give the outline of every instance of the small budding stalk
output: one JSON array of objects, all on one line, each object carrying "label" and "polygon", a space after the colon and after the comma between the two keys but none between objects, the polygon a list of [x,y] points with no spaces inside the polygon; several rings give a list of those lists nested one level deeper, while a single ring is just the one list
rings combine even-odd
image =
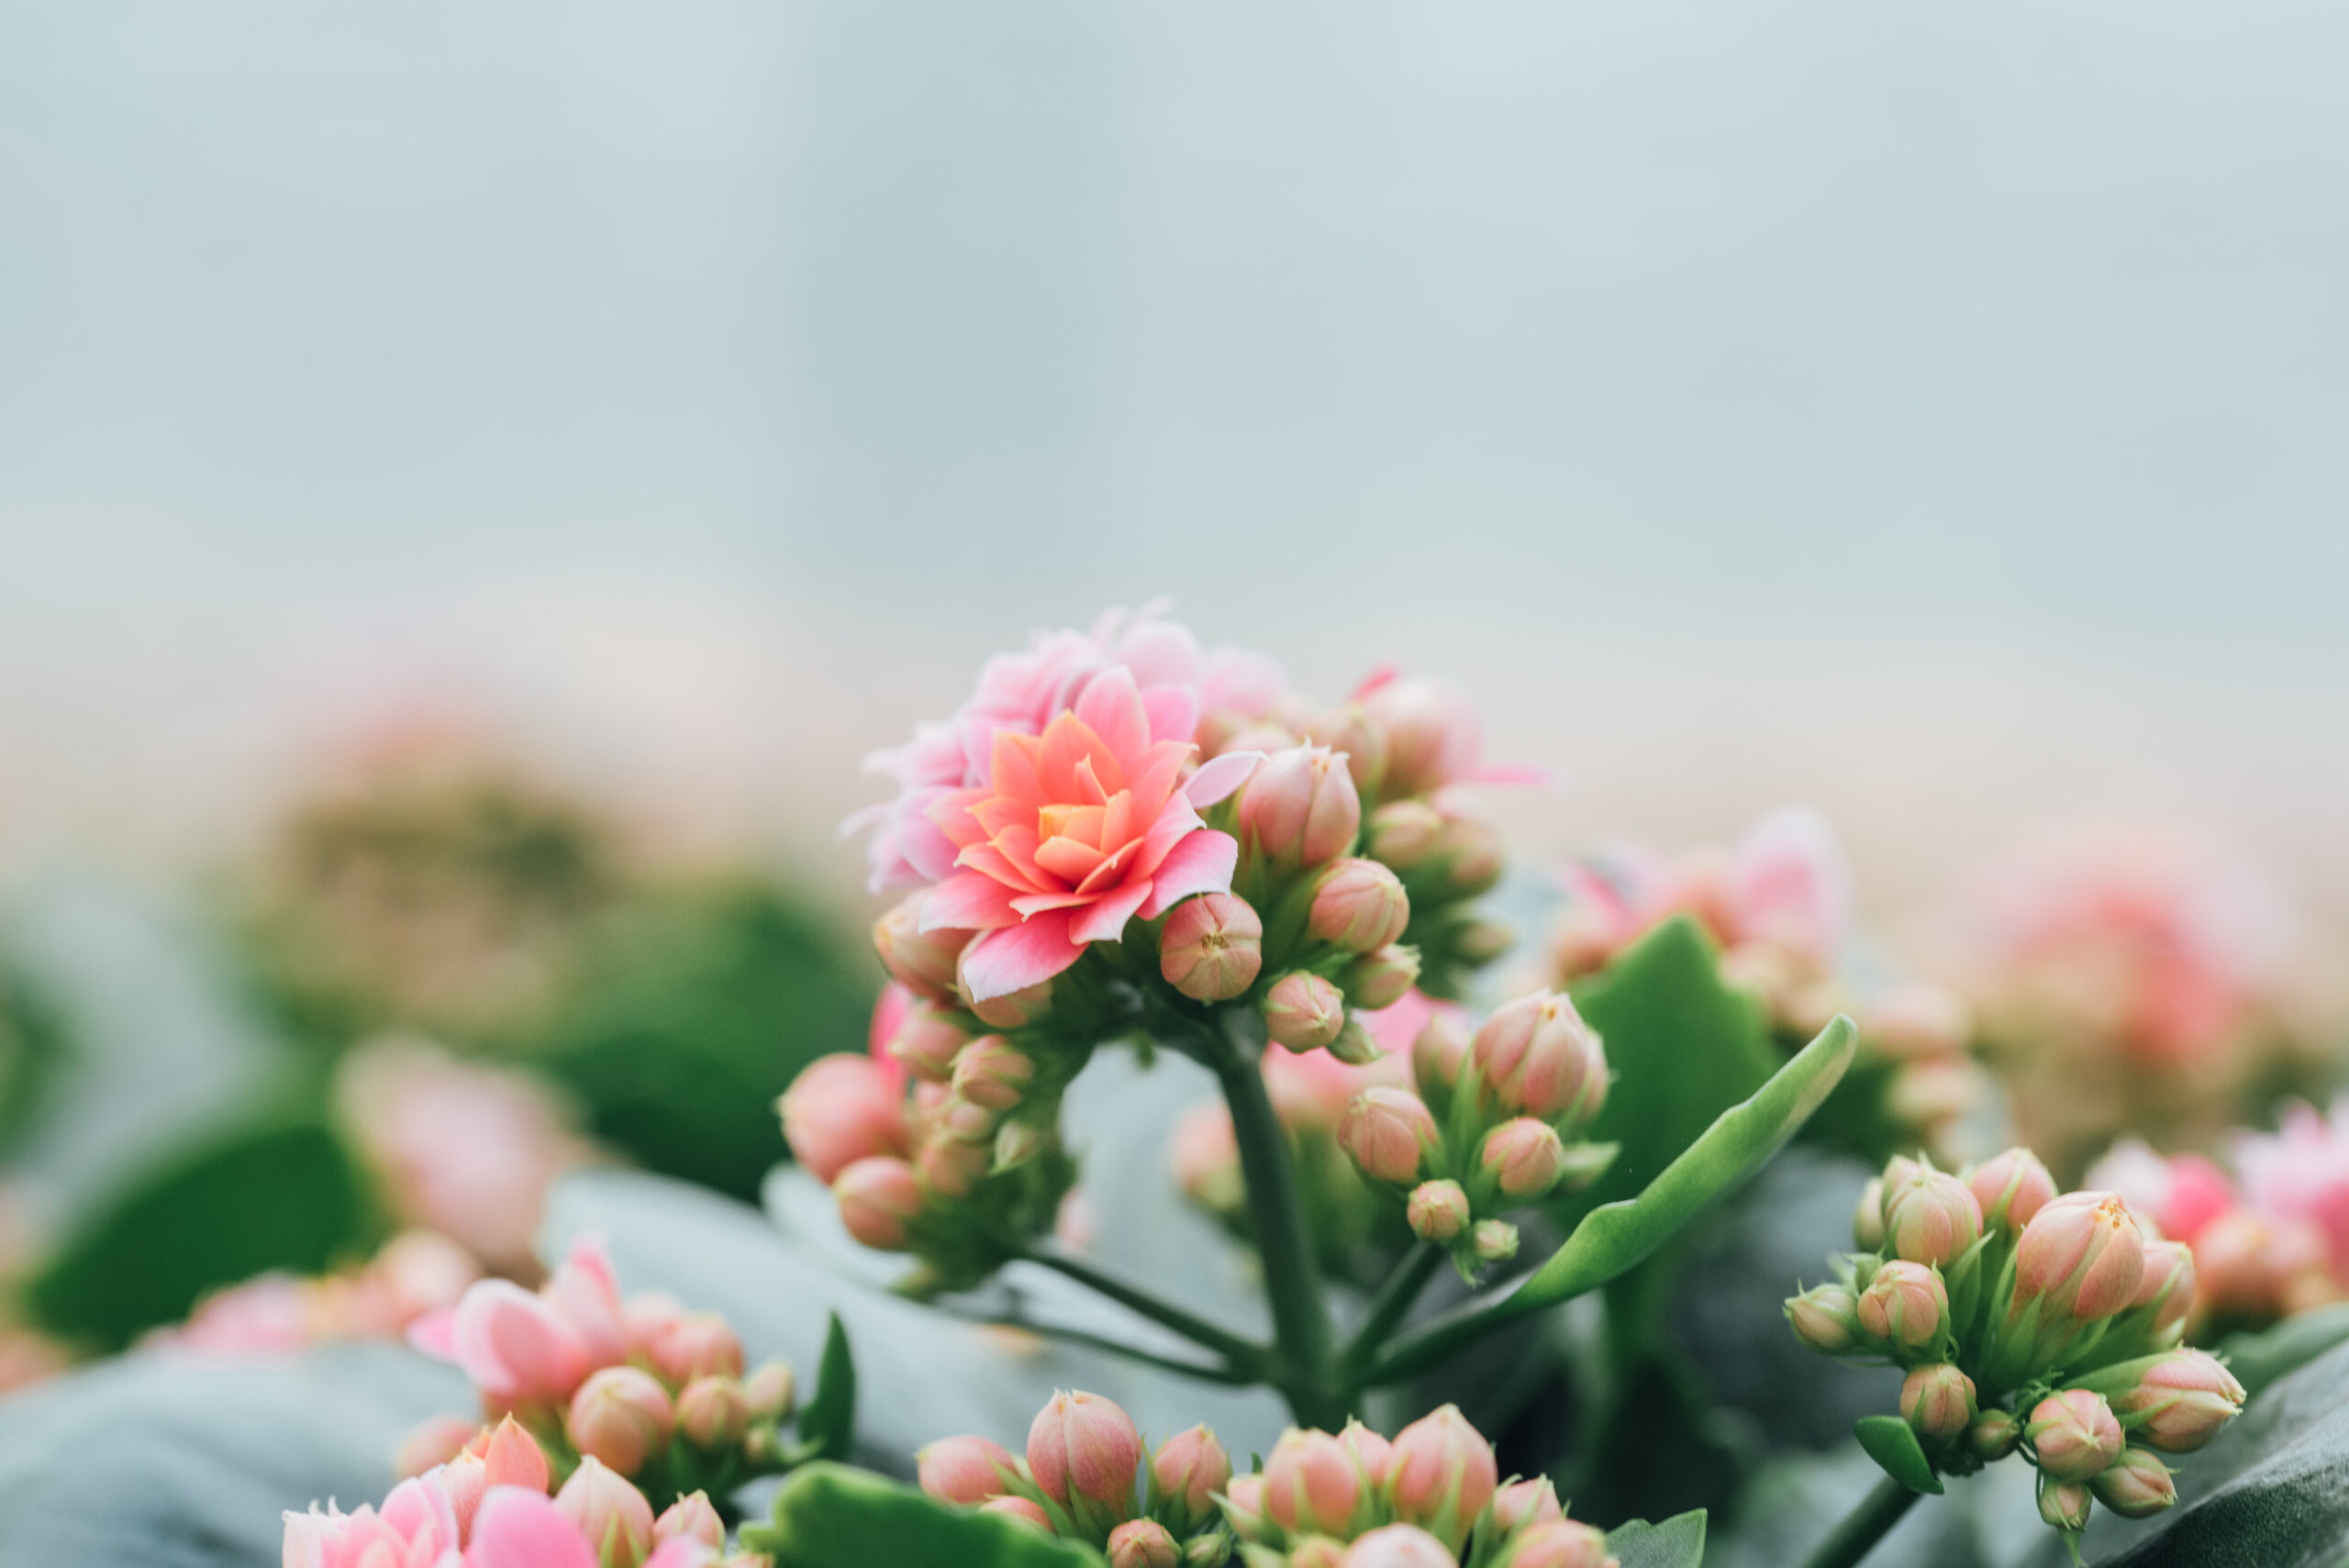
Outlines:
[{"label": "small budding stalk", "polygon": [[1600,1530],[1567,1518],[1548,1480],[1501,1482],[1492,1446],[1450,1405],[1406,1427],[1391,1441],[1355,1421],[1338,1432],[1295,1427],[1282,1436],[1258,1473],[1234,1475],[1229,1454],[1204,1427],[1177,1433],[1150,1451],[1121,1408],[1094,1395],[1057,1394],[1032,1425],[1024,1459],[981,1437],[949,1438],[918,1455],[921,1488],[941,1503],[1010,1515],[1044,1534],[1092,1545],[1116,1568],[1171,1568],[1174,1564],[1253,1568],[1619,1568]]},{"label": "small budding stalk", "polygon": [[2043,1162],[2017,1148],[1954,1176],[1923,1159],[1895,1158],[1864,1193],[1853,1229],[1862,1251],[1832,1259],[1833,1279],[1788,1299],[1785,1312],[1796,1338],[1817,1352],[1905,1368],[1898,1410],[1934,1470],[1961,1476],[2019,1451],[2037,1472],[2040,1517],[2076,1540],[2097,1502],[2129,1518],[2171,1507],[2177,1494],[2160,1455],[2197,1450],[2242,1408],[2245,1390],[2215,1357],[2180,1344],[2195,1286],[2192,1255],[2182,1245],[2158,1240],[2117,1195],[2097,1192],[2059,1193]]}]

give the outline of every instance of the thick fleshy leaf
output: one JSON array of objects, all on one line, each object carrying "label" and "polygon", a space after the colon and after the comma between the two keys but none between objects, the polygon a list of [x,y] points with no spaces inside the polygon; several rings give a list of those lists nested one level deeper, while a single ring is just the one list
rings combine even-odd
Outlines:
[{"label": "thick fleshy leaf", "polygon": [[1630,1522],[1608,1532],[1608,1550],[1622,1568],[1697,1568],[1703,1562],[1707,1532],[1707,1516],[1702,1510],[1685,1513],[1653,1525],[1642,1520]]},{"label": "thick fleshy leaf", "polygon": [[2321,1308],[2286,1320],[2260,1332],[2232,1335],[2218,1348],[2235,1376],[2254,1398],[2267,1386],[2349,1340],[2349,1302]]},{"label": "thick fleshy leaf", "polygon": [[848,1457],[852,1440],[856,1401],[856,1373],[849,1342],[840,1317],[835,1312],[829,1322],[813,1396],[799,1415],[797,1425],[800,1439],[818,1457],[835,1460]]},{"label": "thick fleshy leaf", "polygon": [[1855,1424],[1854,1434],[1863,1450],[1886,1473],[1912,1492],[1938,1495],[1945,1489],[1922,1450],[1913,1428],[1898,1416],[1877,1415],[1864,1418]]},{"label": "thick fleshy leaf", "polygon": [[770,1523],[745,1526],[740,1537],[745,1549],[770,1554],[786,1568],[1100,1568],[1103,1558],[1087,1546],[1049,1539],[1008,1518],[948,1507],[913,1488],[871,1474],[830,1464],[816,1464],[794,1473],[778,1492]]}]

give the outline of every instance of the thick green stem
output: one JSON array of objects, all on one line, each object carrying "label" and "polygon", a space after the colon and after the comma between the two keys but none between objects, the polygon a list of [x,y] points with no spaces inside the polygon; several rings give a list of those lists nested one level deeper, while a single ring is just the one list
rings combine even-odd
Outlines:
[{"label": "thick green stem", "polygon": [[1374,1299],[1365,1318],[1347,1348],[1341,1363],[1351,1376],[1358,1377],[1366,1373],[1380,1349],[1408,1312],[1445,1257],[1442,1250],[1426,1241],[1419,1241],[1393,1271]]},{"label": "thick green stem", "polygon": [[1063,1274],[1191,1341],[1221,1354],[1234,1371],[1260,1373],[1266,1355],[1264,1348],[1162,1299],[1145,1288],[1128,1282],[1097,1264],[1060,1251],[1038,1248],[1026,1254],[1030,1261]]},{"label": "thick green stem", "polygon": [[1399,1339],[1364,1373],[1364,1383],[1380,1387],[1402,1381],[1448,1358],[1453,1353],[1524,1315],[1526,1308],[1513,1306],[1515,1292],[1513,1287],[1507,1293],[1478,1296],[1425,1322]]},{"label": "thick green stem", "polygon": [[1808,1560],[1805,1568],[1856,1568],[1921,1496],[1887,1476],[1881,1480],[1858,1507],[1844,1518]]}]

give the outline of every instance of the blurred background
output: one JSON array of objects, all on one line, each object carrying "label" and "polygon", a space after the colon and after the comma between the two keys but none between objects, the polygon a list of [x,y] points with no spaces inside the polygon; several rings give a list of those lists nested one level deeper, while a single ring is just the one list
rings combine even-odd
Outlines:
[{"label": "blurred background", "polygon": [[[1724,839],[1769,806],[1815,806],[1839,830],[1871,927],[1928,964],[1965,892],[2018,843],[2152,826],[2253,869],[2321,988],[2349,902],[2349,628],[2337,605],[2349,558],[2349,136],[2336,72],[2349,16],[2312,4],[1990,4],[1943,16],[1841,1],[1560,6],[612,4],[79,6],[0,0],[0,841],[21,1062],[57,1062],[11,1152],[35,1317],[84,1343],[119,1344],[262,1263],[321,1266],[429,1212],[376,1130],[350,1129],[352,1073],[527,1062],[557,1095],[517,1109],[547,1165],[623,1157],[743,1193],[783,1151],[765,1101],[808,1055],[859,1045],[873,986],[861,860],[832,828],[877,791],[859,760],[959,702],[980,659],[1028,632],[1165,596],[1207,641],[1260,647],[1333,698],[1378,662],[1449,677],[1477,695],[1495,755],[1559,768],[1572,784],[1493,803],[1529,867],[1622,833],[1676,848]],[[142,1162],[246,1158],[258,1101],[351,1195],[292,1254],[197,1258],[134,1313],[67,1266],[152,1219],[125,1195]],[[752,1116],[718,1142],[640,1069],[648,1038],[693,1052]]]}]

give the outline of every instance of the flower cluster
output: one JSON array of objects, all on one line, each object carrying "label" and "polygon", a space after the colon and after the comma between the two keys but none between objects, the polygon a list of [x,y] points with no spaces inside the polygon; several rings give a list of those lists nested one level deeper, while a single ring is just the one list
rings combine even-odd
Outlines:
[{"label": "flower cluster", "polygon": [[[587,1463],[674,1494],[703,1489],[722,1496],[747,1478],[775,1473],[789,1462],[778,1429],[793,1411],[796,1385],[788,1365],[769,1362],[745,1375],[743,1349],[734,1330],[717,1314],[687,1311],[668,1296],[644,1292],[623,1299],[600,1241],[585,1237],[536,1293],[503,1280],[484,1280],[470,1287],[453,1309],[420,1319],[409,1335],[418,1347],[457,1363],[475,1385],[487,1417],[518,1421],[561,1478]],[[450,1459],[479,1438],[473,1422],[443,1418],[417,1429],[404,1451],[404,1468],[412,1472]]]},{"label": "flower cluster", "polygon": [[1861,1252],[1836,1259],[1835,1278],[1787,1302],[1787,1318],[1799,1340],[1821,1353],[1879,1359],[1907,1370],[1898,1407],[1935,1469],[1961,1474],[2020,1451],[2038,1470],[2041,1517],[2066,1533],[2084,1529],[2093,1498],[2128,1518],[2154,1514],[2176,1501],[2171,1473],[2159,1455],[2198,1450],[2241,1408],[2245,1391],[2215,1358],[2178,1345],[2197,1286],[2194,1257],[2182,1243],[2164,1240],[2116,1195],[2091,1190],[2060,1195],[2037,1156],[2016,1148],[1956,1176],[1898,1157],[1863,1195],[1854,1226]]},{"label": "flower cluster", "polygon": [[1653,929],[1676,915],[1692,918],[1720,946],[1723,980],[1755,997],[1783,1050],[1798,1050],[1839,1013],[1850,1015],[1861,1029],[1860,1057],[1812,1131],[1874,1158],[1896,1147],[1941,1147],[1981,1093],[1980,1075],[1966,1055],[1972,1019],[1955,995],[1919,981],[1859,990],[1845,973],[1853,902],[1850,872],[1831,828],[1813,812],[1786,808],[1758,818],[1726,851],[1704,851],[1672,859],[1644,846],[1622,842],[1565,867],[1559,876],[1566,902],[1553,929],[1549,953],[1550,979],[1559,984],[1598,972]]},{"label": "flower cluster", "polygon": [[142,1349],[211,1355],[288,1354],[322,1342],[366,1339],[400,1339],[416,1323],[431,1314],[453,1307],[482,1273],[468,1251],[435,1231],[408,1231],[395,1237],[361,1267],[308,1278],[271,1272],[204,1297],[184,1324],[154,1331],[140,1340]]},{"label": "flower cluster", "polygon": [[1218,1568],[1236,1557],[1250,1568],[1459,1568],[1464,1549],[1469,1568],[1612,1568],[1602,1532],[1567,1518],[1547,1480],[1500,1485],[1494,1450],[1450,1405],[1406,1428],[1391,1441],[1355,1422],[1338,1434],[1292,1428],[1256,1473],[1234,1476],[1230,1457],[1207,1428],[1192,1428],[1149,1450],[1131,1419],[1113,1402],[1080,1392],[1056,1394],[1031,1425],[1023,1458],[982,1437],[957,1437],[931,1445],[918,1455],[921,1487],[939,1500],[1005,1515],[1045,1534],[1090,1542],[1106,1552],[1111,1568]]},{"label": "flower cluster", "polygon": [[2210,1324],[2252,1328],[2349,1297],[2349,1097],[2334,1102],[2329,1117],[2304,1104],[2288,1107],[2277,1133],[2238,1132],[2228,1141],[2233,1177],[2219,1164],[2196,1153],[2165,1159],[2140,1140],[2120,1143],[2091,1169],[2090,1182],[2123,1194],[2132,1207],[2154,1218],[2165,1235],[2187,1244],[2194,1251],[2199,1283],[2194,1333]]},{"label": "flower cluster", "polygon": [[283,1560],[286,1568],[772,1568],[763,1556],[725,1556],[725,1526],[706,1492],[685,1495],[657,1514],[642,1490],[591,1456],[582,1460],[556,1487],[557,1472],[537,1442],[510,1416],[445,1461],[397,1484],[379,1507],[365,1504],[348,1515],[332,1507],[285,1515]]}]

